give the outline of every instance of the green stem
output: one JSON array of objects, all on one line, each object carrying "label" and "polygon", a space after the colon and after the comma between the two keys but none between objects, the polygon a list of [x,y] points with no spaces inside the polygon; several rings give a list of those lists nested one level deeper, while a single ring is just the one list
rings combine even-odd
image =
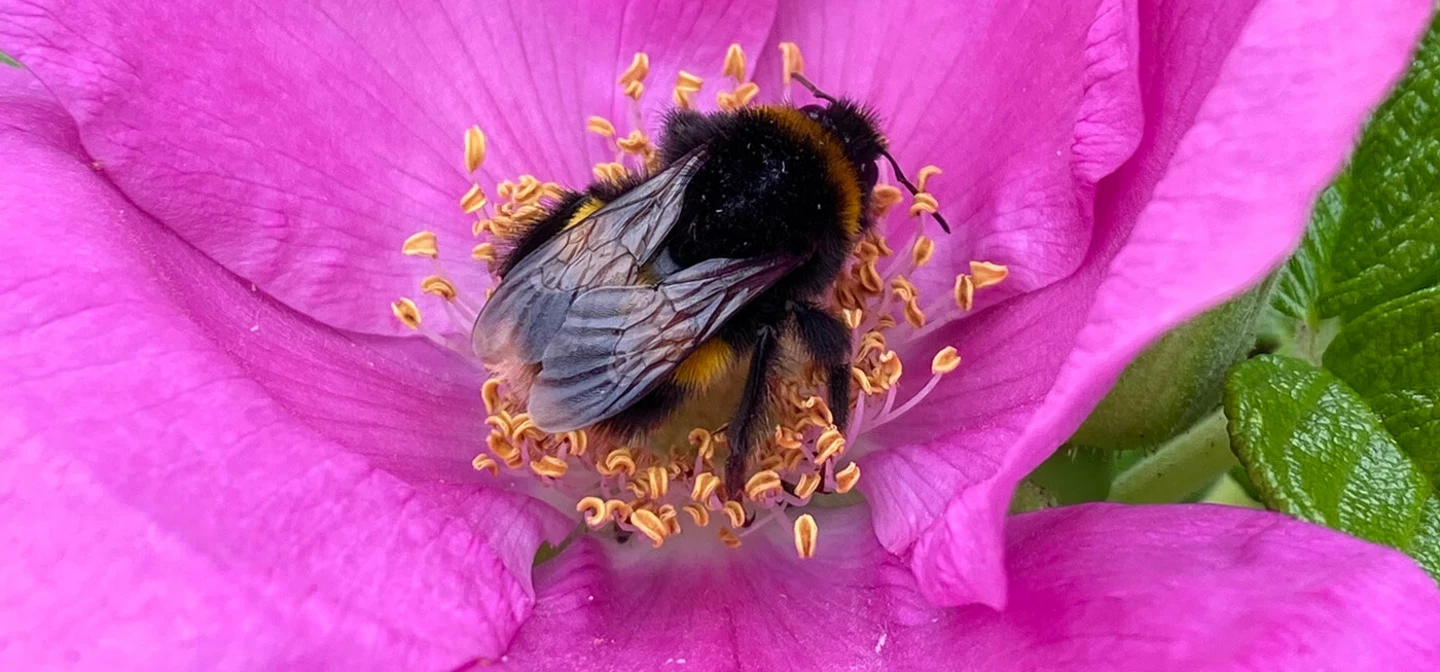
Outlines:
[{"label": "green stem", "polygon": [[1139,462],[1116,477],[1110,488],[1110,501],[1129,503],[1159,503],[1180,501],[1205,487],[1238,462],[1230,449],[1225,417],[1222,411],[1216,411]]}]

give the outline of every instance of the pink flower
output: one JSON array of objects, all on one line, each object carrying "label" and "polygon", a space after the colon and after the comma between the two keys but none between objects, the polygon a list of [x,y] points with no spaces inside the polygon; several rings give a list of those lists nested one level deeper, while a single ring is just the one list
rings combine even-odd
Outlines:
[{"label": "pink flower", "polygon": [[[615,3],[555,2],[536,7],[437,4],[120,3],[0,3],[0,46],[30,70],[0,69],[0,217],[8,244],[0,273],[0,502],[0,577],[0,666],[9,669],[446,669],[484,659],[524,669],[1059,669],[1435,669],[1440,605],[1434,584],[1401,554],[1277,515],[1216,507],[1075,507],[1005,518],[1014,484],[1066,439],[1138,350],[1169,327],[1259,281],[1297,241],[1312,197],[1341,162],[1363,117],[1402,68],[1432,3],[1427,0],[1205,2],[1144,0],[936,3]],[[971,316],[951,306],[898,354],[915,363],[952,344],[965,360],[903,418],[858,437],[867,506],[814,512],[822,531],[816,558],[796,560],[788,531],[750,537],[739,551],[663,552],[586,536],[531,573],[536,545],[565,537],[576,518],[470,468],[485,433],[480,371],[399,327],[385,306],[431,271],[396,254],[397,242],[426,227],[446,242],[468,240],[472,221],[455,206],[474,178],[485,184],[526,172],[576,188],[614,151],[582,129],[586,116],[628,117],[615,77],[641,49],[651,58],[643,122],[652,133],[682,67],[713,80],[730,43],[743,46],[764,100],[779,98],[778,42],[800,43],[811,80],[876,107],[903,166],[941,165],[932,190],[955,230],[913,279],[924,296],[944,296],[969,259],[1007,264],[1010,278],[980,296]],[[456,143],[472,123],[486,129],[490,153],[476,179],[463,170]],[[477,294],[489,280],[452,245],[441,250],[456,286]]]}]

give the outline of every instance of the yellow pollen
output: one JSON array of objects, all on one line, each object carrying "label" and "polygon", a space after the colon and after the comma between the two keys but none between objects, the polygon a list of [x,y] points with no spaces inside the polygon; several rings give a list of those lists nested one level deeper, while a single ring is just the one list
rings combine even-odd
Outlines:
[{"label": "yellow pollen", "polygon": [[477,184],[472,186],[460,200],[460,204],[463,211],[467,214],[472,214],[483,208],[487,201],[486,197],[480,186]]},{"label": "yellow pollen", "polygon": [[623,151],[632,154],[642,154],[653,150],[650,140],[642,131],[634,130],[626,137],[616,141],[617,146]]},{"label": "yellow pollen", "polygon": [[890,282],[890,286],[894,294],[903,301],[909,300],[918,296],[918,290],[914,284],[902,276],[897,275]]},{"label": "yellow pollen", "polygon": [[707,527],[710,521],[709,512],[706,508],[693,503],[684,505],[682,508],[687,514],[689,514],[697,526],[702,527]]},{"label": "yellow pollen", "polygon": [[884,289],[883,280],[874,262],[870,261],[860,266],[860,276],[861,286],[868,291],[873,292],[880,292]]},{"label": "yellow pollen", "polygon": [[942,174],[941,169],[933,165],[926,165],[919,170],[916,179],[917,189],[921,192],[928,192],[927,184],[931,178]]},{"label": "yellow pollen", "polygon": [[794,524],[794,538],[795,546],[798,556],[803,559],[810,558],[815,554],[818,535],[818,526],[811,514],[801,514]]},{"label": "yellow pollen", "polygon": [[860,386],[864,394],[870,395],[876,393],[866,373],[857,367],[852,367],[851,372],[851,376],[853,381]]},{"label": "yellow pollen", "polygon": [[605,137],[612,137],[615,133],[615,126],[608,120],[599,116],[592,116],[587,119],[586,126],[586,130],[592,133]]},{"label": "yellow pollen", "polygon": [[643,52],[637,52],[633,57],[632,62],[629,67],[625,70],[617,81],[618,85],[626,85],[633,82],[640,82],[644,80],[648,74],[649,70],[649,59],[647,54]]},{"label": "yellow pollen", "polygon": [[482,384],[481,395],[488,414],[494,414],[500,408],[501,400],[499,390],[501,382],[498,378],[489,378]]},{"label": "yellow pollen", "polygon": [[588,434],[583,430],[575,430],[562,435],[565,441],[569,446],[568,454],[576,456],[584,455],[588,446]]},{"label": "yellow pollen", "polygon": [[402,253],[409,256],[421,256],[433,258],[438,258],[438,250],[436,234],[429,231],[422,231],[408,237],[402,245]]},{"label": "yellow pollen", "polygon": [[678,516],[675,507],[671,504],[664,504],[658,510],[658,516],[665,525],[667,530],[667,535],[679,534],[681,530],[678,520]]},{"label": "yellow pollen", "polygon": [[477,471],[488,471],[494,476],[498,476],[499,470],[498,465],[489,455],[481,454],[475,457],[472,461],[472,467]]},{"label": "yellow pollen", "polygon": [[956,277],[954,289],[954,298],[957,305],[963,310],[968,311],[972,309],[974,301],[975,285],[970,275],[966,274],[961,274]]},{"label": "yellow pollen", "polygon": [[1008,266],[988,262],[981,262],[971,261],[969,265],[973,279],[975,289],[981,289],[998,284],[1008,276]]},{"label": "yellow pollen", "polygon": [[836,482],[836,492],[842,494],[847,493],[853,489],[858,482],[861,474],[858,463],[852,462],[835,474]]},{"label": "yellow pollen", "polygon": [[792,75],[797,74],[804,74],[804,63],[802,55],[798,46],[792,42],[782,42],[779,46],[782,56],[783,78],[784,84],[789,85],[792,80]]},{"label": "yellow pollen", "polygon": [[661,467],[650,467],[645,470],[645,481],[649,498],[657,500],[665,497],[668,491],[668,473],[666,469]]},{"label": "yellow pollen", "polygon": [[633,456],[628,448],[618,448],[609,453],[604,460],[603,466],[611,473],[606,475],[613,475],[620,472],[624,472],[628,476],[633,476],[636,471],[636,464]]},{"label": "yellow pollen", "polygon": [[564,461],[556,457],[547,455],[538,460],[531,462],[530,467],[537,475],[552,478],[559,478],[564,476],[568,468],[568,464]]},{"label": "yellow pollen", "polygon": [[820,485],[822,481],[821,475],[814,473],[808,473],[801,476],[795,487],[795,495],[802,500],[807,500],[813,495]]},{"label": "yellow pollen", "polygon": [[817,453],[815,460],[817,464],[822,463],[836,456],[843,454],[846,445],[843,434],[832,426],[822,432],[816,443]]},{"label": "yellow pollen", "polygon": [[603,526],[609,519],[607,507],[605,501],[595,496],[587,496],[577,502],[576,511],[583,514],[586,525],[593,529]]},{"label": "yellow pollen", "polygon": [[628,519],[632,512],[632,507],[627,503],[617,499],[610,499],[605,502],[607,518],[616,517],[621,520]]},{"label": "yellow pollen", "polygon": [[719,531],[717,536],[725,546],[731,549],[738,549],[742,544],[742,540],[737,536],[728,528],[722,528]]},{"label": "yellow pollen", "polygon": [[782,482],[780,476],[772,469],[764,469],[751,476],[745,484],[745,491],[747,496],[754,501],[761,501],[767,493],[782,491]]},{"label": "yellow pollen", "polygon": [[478,126],[472,126],[464,133],[464,159],[467,172],[472,173],[480,167],[486,155],[486,139]]},{"label": "yellow pollen", "polygon": [[897,353],[892,350],[888,350],[880,355],[880,368],[882,388],[887,389],[897,383],[903,372],[903,367]]},{"label": "yellow pollen", "polygon": [[789,428],[777,425],[774,437],[775,444],[784,449],[790,450],[799,449],[802,445],[799,433]]},{"label": "yellow pollen", "polygon": [[872,192],[872,206],[882,215],[895,205],[899,203],[903,200],[903,194],[896,186],[880,184],[875,186]]},{"label": "yellow pollen", "polygon": [[643,96],[644,90],[644,84],[638,81],[634,81],[624,85],[623,92],[624,95],[632,99],[637,101]]},{"label": "yellow pollen", "polygon": [[620,163],[613,162],[597,164],[593,169],[592,173],[597,180],[614,183],[619,183],[624,181],[628,176],[628,170]]},{"label": "yellow pollen", "polygon": [[932,361],[932,373],[935,375],[942,375],[947,374],[955,370],[962,361],[954,346],[948,346],[937,352]]},{"label": "yellow pollen", "polygon": [[742,47],[737,43],[732,43],[727,50],[722,71],[722,76],[733,78],[737,84],[743,83],[745,79],[746,60]]},{"label": "yellow pollen", "polygon": [[742,506],[739,502],[732,500],[724,502],[723,510],[730,520],[732,528],[741,528],[745,523],[746,515]]},{"label": "yellow pollen", "polygon": [[867,262],[872,262],[877,260],[881,257],[879,247],[869,241],[862,241],[857,244],[855,252],[855,256],[862,261]]},{"label": "yellow pollen", "polygon": [[520,181],[514,193],[513,198],[518,202],[528,204],[534,204],[542,194],[544,190],[544,184],[532,175],[527,175],[520,176]]},{"label": "yellow pollen", "polygon": [[659,548],[663,543],[669,529],[656,513],[646,509],[640,509],[632,512],[629,518],[629,523],[652,540],[654,547]]},{"label": "yellow pollen", "polygon": [[418,330],[422,322],[421,316],[417,306],[411,299],[401,297],[398,301],[391,304],[392,312],[396,318],[400,320],[404,325],[413,330]]},{"label": "yellow pollen", "polygon": [[918,329],[926,325],[927,319],[918,303],[916,298],[913,297],[906,300],[904,306],[904,313],[906,321],[909,325]]},{"label": "yellow pollen", "polygon": [[720,484],[720,479],[714,474],[705,472],[697,475],[694,482],[691,493],[691,498],[695,501],[703,505],[708,505],[709,500]]},{"label": "yellow pollen", "polygon": [[930,261],[934,253],[934,241],[923,235],[919,235],[912,249],[912,261],[916,267],[922,267]]},{"label": "yellow pollen", "polygon": [[698,456],[703,460],[708,460],[712,458],[714,449],[713,447],[714,437],[710,432],[702,428],[694,428],[688,435],[687,439],[691,446],[695,448]]},{"label": "yellow pollen", "polygon": [[861,309],[841,309],[843,321],[849,329],[853,330],[858,328],[863,319],[864,314]]},{"label": "yellow pollen", "polygon": [[434,275],[423,278],[420,284],[422,292],[436,296],[446,301],[451,301],[455,299],[456,293],[456,289],[449,281],[442,277]]},{"label": "yellow pollen", "polygon": [[683,70],[678,73],[675,88],[691,94],[700,91],[703,85],[703,78]]},{"label": "yellow pollen", "polygon": [[498,253],[494,244],[486,242],[476,245],[472,250],[472,259],[476,261],[482,261],[493,264],[498,258]]},{"label": "yellow pollen", "polygon": [[913,196],[913,201],[908,213],[912,217],[917,217],[924,213],[934,214],[938,209],[938,203],[932,195],[925,193],[918,193]]}]

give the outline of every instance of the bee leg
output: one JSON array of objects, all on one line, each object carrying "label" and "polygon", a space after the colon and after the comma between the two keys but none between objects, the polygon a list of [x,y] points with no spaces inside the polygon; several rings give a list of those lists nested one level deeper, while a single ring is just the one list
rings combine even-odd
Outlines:
[{"label": "bee leg", "polygon": [[734,418],[729,424],[731,431],[727,431],[730,448],[726,463],[726,475],[725,484],[730,497],[739,500],[743,492],[746,462],[750,453],[765,436],[761,430],[766,412],[767,381],[777,359],[779,342],[774,329],[767,326],[760,329],[759,337],[754,345],[744,390]]},{"label": "bee leg", "polygon": [[846,430],[850,408],[849,398],[850,386],[851,332],[843,322],[817,306],[807,303],[796,303],[791,307],[795,335],[807,350],[813,359],[825,369],[827,377],[828,404],[836,427],[842,434]]}]

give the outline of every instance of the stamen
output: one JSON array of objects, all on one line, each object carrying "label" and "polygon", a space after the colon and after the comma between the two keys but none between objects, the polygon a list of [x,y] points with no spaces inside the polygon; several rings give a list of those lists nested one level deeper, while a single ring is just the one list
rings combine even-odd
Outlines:
[{"label": "stamen", "polygon": [[493,265],[498,259],[498,251],[494,244],[486,242],[476,245],[472,250],[472,259],[476,261],[482,261]]},{"label": "stamen", "polygon": [[798,556],[803,559],[811,558],[815,554],[818,535],[818,526],[811,514],[803,514],[794,522],[794,538],[795,546]]},{"label": "stamen", "polygon": [[722,76],[733,78],[736,83],[740,84],[744,83],[745,78],[746,60],[742,47],[737,43],[733,43],[728,47],[722,72]]},{"label": "stamen", "polygon": [[413,330],[419,330],[422,323],[422,319],[417,306],[412,300],[403,297],[391,304],[392,312],[396,318],[400,320],[404,325]]},{"label": "stamen", "polygon": [[402,246],[402,253],[409,256],[420,256],[434,258],[438,258],[438,250],[436,234],[429,231],[422,231],[407,237]]},{"label": "stamen", "polygon": [[759,502],[768,494],[782,491],[782,482],[778,473],[771,469],[764,469],[751,476],[747,481],[744,489],[746,494],[751,500]]},{"label": "stamen", "polygon": [[824,430],[816,442],[817,453],[815,463],[823,463],[843,453],[846,445],[845,437],[832,425]]},{"label": "stamen", "polygon": [[477,125],[466,130],[464,137],[464,159],[467,172],[472,173],[480,167],[485,157],[486,151],[486,138]]},{"label": "stamen", "polygon": [[480,186],[477,184],[472,186],[460,200],[460,204],[463,211],[467,214],[472,214],[480,210],[486,205],[487,199]]},{"label": "stamen", "polygon": [[476,456],[472,461],[472,467],[477,471],[489,471],[492,476],[498,476],[499,472],[498,464],[488,455],[482,453]]},{"label": "stamen", "polygon": [[913,196],[913,200],[909,210],[910,217],[918,217],[922,214],[935,214],[938,210],[938,202],[932,195],[925,193],[918,193]]},{"label": "stamen", "polygon": [[658,510],[658,516],[660,520],[665,526],[667,531],[667,535],[675,535],[681,533],[681,528],[678,521],[678,516],[675,507],[670,504],[664,504]]},{"label": "stamen", "polygon": [[644,83],[637,81],[636,81],[625,84],[622,91],[624,95],[637,102],[643,96],[644,90]]},{"label": "stamen", "polygon": [[624,152],[637,155],[646,154],[655,150],[650,140],[642,131],[634,130],[627,136],[616,141],[617,146]]},{"label": "stamen", "polygon": [[617,162],[596,164],[591,172],[598,181],[604,181],[618,184],[626,180],[629,173],[625,166]]},{"label": "stamen", "polygon": [[719,477],[711,473],[700,473],[695,478],[691,493],[691,498],[695,501],[703,504],[709,502],[710,498],[714,494],[720,483]]},{"label": "stamen", "polygon": [[919,192],[928,192],[927,182],[933,177],[941,175],[943,171],[935,165],[926,165],[919,170],[916,179],[916,185]]},{"label": "stamen", "polygon": [[915,267],[922,267],[930,261],[933,256],[935,246],[933,240],[923,235],[918,236],[912,249],[912,262]]},{"label": "stamen", "polygon": [[531,463],[530,468],[538,475],[551,478],[560,478],[564,476],[568,469],[568,463],[558,458],[547,455],[538,460]]},{"label": "stamen", "polygon": [[849,329],[853,330],[858,328],[863,320],[864,314],[863,310],[859,309],[842,309],[842,317],[844,322]]},{"label": "stamen", "polygon": [[1008,276],[1008,266],[986,262],[971,261],[969,265],[975,289],[982,289],[998,284]]},{"label": "stamen", "polygon": [[694,109],[692,98],[692,92],[684,91],[677,87],[672,92],[672,101],[679,109],[686,110],[690,110]]},{"label": "stamen", "polygon": [[489,378],[482,385],[481,392],[481,396],[488,414],[494,415],[500,407],[501,402],[499,389],[501,382],[498,378]]},{"label": "stamen", "polygon": [[609,518],[606,502],[597,496],[588,496],[579,500],[576,505],[576,511],[583,514],[585,524],[593,530],[605,525]]},{"label": "stamen", "polygon": [[804,61],[798,46],[792,42],[782,42],[779,46],[782,57],[782,81],[788,87],[791,83],[793,74],[804,74]]},{"label": "stamen", "polygon": [[663,543],[668,532],[668,528],[654,512],[646,509],[640,509],[632,512],[628,522],[641,532],[651,539],[654,547],[659,548]]},{"label": "stamen", "polygon": [[946,346],[935,355],[932,359],[932,374],[937,375],[943,375],[954,371],[961,364],[961,359],[955,347],[953,346]]},{"label": "stamen", "polygon": [[743,543],[741,539],[737,536],[728,528],[722,528],[719,531],[717,536],[726,547],[732,549],[738,549]]},{"label": "stamen", "polygon": [[874,187],[871,200],[872,206],[875,209],[877,218],[883,217],[888,213],[889,209],[903,200],[903,194],[900,189],[891,185],[880,184]]},{"label": "stamen", "polygon": [[973,307],[974,301],[975,285],[970,275],[966,274],[961,274],[956,277],[954,289],[954,298],[956,303],[963,311],[970,311]]},{"label": "stamen", "polygon": [[700,91],[703,85],[703,78],[683,70],[678,73],[675,87],[676,89],[694,93]]},{"label": "stamen", "polygon": [[857,462],[852,462],[835,474],[836,484],[836,492],[842,494],[847,493],[853,489],[858,482],[860,475],[860,469]]},{"label": "stamen", "polygon": [[624,86],[633,82],[642,82],[648,74],[649,70],[649,59],[647,54],[643,52],[637,52],[633,57],[632,62],[629,67],[625,70],[617,81],[617,84]]},{"label": "stamen", "polygon": [[730,500],[725,502],[722,508],[729,519],[733,528],[740,528],[744,526],[746,519],[746,515],[742,506],[738,501]]},{"label": "stamen", "polygon": [[648,498],[658,500],[664,498],[668,491],[668,473],[666,469],[661,467],[648,467],[645,472],[645,481],[647,488]]},{"label": "stamen", "polygon": [[601,472],[607,475],[613,475],[622,472],[627,476],[633,476],[636,472],[636,464],[634,458],[629,449],[625,448],[617,448],[608,454],[605,459],[603,465],[606,472]]},{"label": "stamen", "polygon": [[697,526],[702,527],[708,527],[710,520],[709,511],[705,508],[697,504],[685,504],[682,509],[689,514]]},{"label": "stamen", "polygon": [[587,131],[604,137],[613,137],[615,133],[615,126],[608,120],[599,116],[592,116],[587,119],[586,128]]},{"label": "stamen", "polygon": [[819,474],[813,473],[808,473],[801,476],[794,489],[796,497],[803,501],[808,501],[818,488],[822,480]]},{"label": "stamen", "polygon": [[423,278],[420,284],[422,292],[436,296],[446,301],[453,301],[456,296],[456,289],[449,281],[442,277],[434,275]]}]

